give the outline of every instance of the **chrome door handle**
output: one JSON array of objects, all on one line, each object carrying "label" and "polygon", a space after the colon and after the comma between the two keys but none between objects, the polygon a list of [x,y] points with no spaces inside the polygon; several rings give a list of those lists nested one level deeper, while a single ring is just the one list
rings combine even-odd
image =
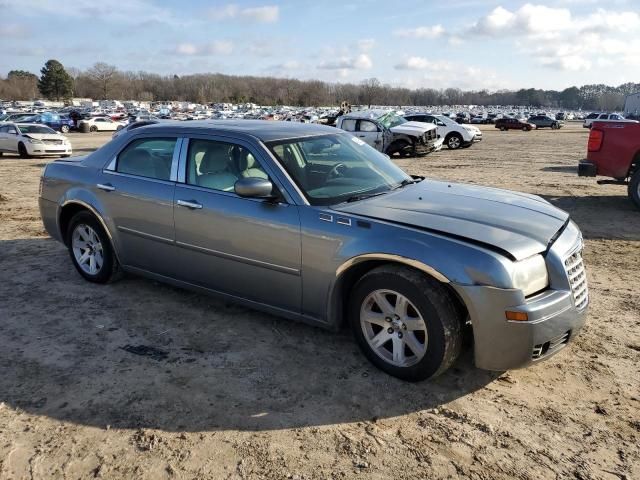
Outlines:
[{"label": "chrome door handle", "polygon": [[186,207],[190,209],[201,209],[204,207],[200,203],[193,201],[179,200],[178,199],[176,203],[180,206]]},{"label": "chrome door handle", "polygon": [[115,187],[110,184],[100,184],[100,183],[95,186],[100,189],[108,192],[110,191],[114,191],[115,189]]}]

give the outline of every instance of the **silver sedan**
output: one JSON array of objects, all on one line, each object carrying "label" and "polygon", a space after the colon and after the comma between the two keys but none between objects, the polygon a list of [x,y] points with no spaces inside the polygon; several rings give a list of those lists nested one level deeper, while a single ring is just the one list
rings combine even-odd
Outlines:
[{"label": "silver sedan", "polygon": [[439,374],[451,366],[461,351],[465,331],[472,333],[477,367],[500,370],[526,366],[557,353],[576,337],[585,320],[589,298],[582,255],[582,235],[568,215],[537,196],[475,186],[449,183],[407,175],[385,156],[348,133],[327,127],[287,122],[237,121],[198,121],[185,123],[165,122],[129,130],[89,156],[50,163],[43,173],[39,203],[46,231],[68,247],[74,267],[89,282],[106,283],[127,272],[233,300],[257,309],[331,329],[348,325],[366,356],[382,370],[406,380],[422,380]]}]

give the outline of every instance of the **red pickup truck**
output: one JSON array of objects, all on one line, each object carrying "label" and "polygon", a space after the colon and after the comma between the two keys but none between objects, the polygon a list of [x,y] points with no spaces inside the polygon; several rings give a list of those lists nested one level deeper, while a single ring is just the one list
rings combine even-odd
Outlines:
[{"label": "red pickup truck", "polygon": [[601,176],[610,177],[614,180],[599,180],[598,184],[611,184],[628,185],[628,195],[640,210],[640,122],[595,122],[591,129],[589,137],[587,158],[579,163],[578,176]]}]

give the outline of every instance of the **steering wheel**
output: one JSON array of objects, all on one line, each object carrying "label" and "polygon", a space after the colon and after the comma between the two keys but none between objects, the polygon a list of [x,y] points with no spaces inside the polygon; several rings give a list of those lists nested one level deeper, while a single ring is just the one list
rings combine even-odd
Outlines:
[{"label": "steering wheel", "polygon": [[326,180],[330,180],[338,177],[343,176],[346,171],[347,167],[344,163],[339,163],[335,165],[334,165],[328,173],[327,172]]}]

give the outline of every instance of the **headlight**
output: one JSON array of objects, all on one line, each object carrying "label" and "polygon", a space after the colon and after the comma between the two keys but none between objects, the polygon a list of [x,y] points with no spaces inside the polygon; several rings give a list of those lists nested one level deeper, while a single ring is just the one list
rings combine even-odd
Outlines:
[{"label": "headlight", "polygon": [[527,296],[545,289],[549,284],[548,274],[544,258],[538,254],[521,261],[515,263],[512,275],[513,284],[515,288],[522,290],[525,296]]},{"label": "headlight", "polygon": [[42,144],[44,143],[40,140],[31,138],[26,138],[26,139],[29,143],[36,144]]}]

